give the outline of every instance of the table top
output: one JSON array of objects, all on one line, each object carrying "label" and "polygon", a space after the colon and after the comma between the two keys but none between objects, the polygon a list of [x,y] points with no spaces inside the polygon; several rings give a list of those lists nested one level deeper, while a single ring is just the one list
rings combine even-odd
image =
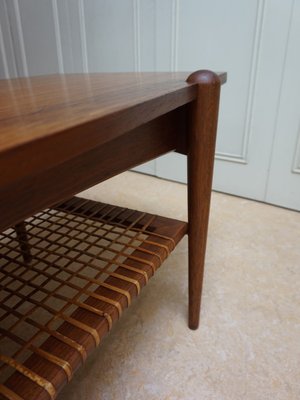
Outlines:
[{"label": "table top", "polygon": [[[108,74],[104,73],[84,74],[54,75],[6,80],[0,80],[0,170],[5,171],[0,178],[0,185],[9,182],[11,171],[17,163],[20,176],[24,173],[30,173],[42,163],[51,166],[52,163],[57,164],[73,157],[96,146],[104,143],[130,130],[191,101],[197,97],[196,84],[186,82],[189,73],[169,73],[118,73]],[[220,73],[219,76],[222,83],[226,81],[226,74]]]}]

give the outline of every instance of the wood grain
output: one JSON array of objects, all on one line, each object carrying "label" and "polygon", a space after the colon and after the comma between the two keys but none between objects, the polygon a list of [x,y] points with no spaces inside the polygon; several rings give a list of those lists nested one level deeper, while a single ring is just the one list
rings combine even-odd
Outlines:
[{"label": "wood grain", "polygon": [[218,75],[210,71],[202,70],[204,71],[197,71],[188,77],[188,82],[193,82],[198,84],[198,93],[197,100],[193,103],[191,113],[191,120],[188,138],[188,213],[189,229],[188,233],[189,237],[189,327],[192,329],[198,329],[204,269],[205,254],[209,216],[214,160],[218,115],[220,88],[221,83]]},{"label": "wood grain", "polygon": [[124,73],[122,74],[80,74],[58,75],[16,79],[0,81],[0,171],[0,186],[17,178],[21,178],[37,170],[42,171],[76,156],[81,153],[115,138],[130,130],[191,101],[197,97],[196,85],[185,83],[186,73]]},{"label": "wood grain", "polygon": [[38,170],[33,174],[6,185],[0,186],[0,231],[32,215],[36,212],[54,204],[96,184],[144,162],[176,149],[181,136],[186,136],[186,126],[187,110],[185,106],[157,118],[102,145],[96,147],[56,166],[43,171]]}]

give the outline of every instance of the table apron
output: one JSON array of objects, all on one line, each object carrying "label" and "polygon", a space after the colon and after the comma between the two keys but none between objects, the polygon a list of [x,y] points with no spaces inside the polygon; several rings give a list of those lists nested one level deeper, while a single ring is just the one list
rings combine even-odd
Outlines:
[{"label": "table apron", "polygon": [[50,169],[34,174],[0,189],[0,232],[41,210],[51,206],[73,195],[94,185],[131,168],[174,150],[182,151],[187,135],[188,106],[182,106],[139,127],[111,141],[97,147]]}]

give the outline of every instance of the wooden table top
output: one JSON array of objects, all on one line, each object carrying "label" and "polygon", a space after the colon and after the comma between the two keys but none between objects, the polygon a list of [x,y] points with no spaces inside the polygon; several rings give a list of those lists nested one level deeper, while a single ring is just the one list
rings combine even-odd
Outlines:
[{"label": "wooden table top", "polygon": [[[13,171],[18,166],[18,176],[27,175],[43,165],[56,165],[81,153],[106,142],[130,130],[191,101],[196,98],[196,85],[185,83],[189,73],[116,73],[112,74],[96,73],[88,74],[52,75],[6,80],[0,80],[0,171],[5,172],[0,174],[0,185],[9,183]],[[219,76],[222,83],[226,82],[226,74],[220,73]]]}]

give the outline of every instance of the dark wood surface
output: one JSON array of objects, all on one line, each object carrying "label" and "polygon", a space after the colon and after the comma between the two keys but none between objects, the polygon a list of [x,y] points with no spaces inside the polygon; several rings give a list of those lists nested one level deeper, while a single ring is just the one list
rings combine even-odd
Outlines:
[{"label": "dark wood surface", "polygon": [[[185,82],[188,73],[124,73],[122,74],[84,74],[58,75],[16,79],[0,81],[0,230],[20,222],[29,215],[68,197],[92,185],[129,168],[176,149],[185,153],[188,124],[173,122],[187,119],[187,106],[197,98],[197,82]],[[221,82],[225,82],[227,75],[222,73],[218,75]]]},{"label": "dark wood surface", "polygon": [[3,188],[0,187],[0,231],[8,227],[12,224],[23,220],[36,212],[71,196],[83,190],[137,165],[150,160],[160,155],[176,149],[178,138],[186,133],[186,127],[185,120],[187,116],[187,110],[183,107],[178,110],[170,112],[119,137],[51,168],[26,177]]},{"label": "dark wood surface", "polygon": [[205,255],[211,195],[216,137],[217,128],[220,88],[221,81],[215,73],[208,71],[197,72],[189,76],[188,82],[193,82],[198,84],[198,92],[197,99],[192,105],[190,119],[191,117],[188,139],[188,196],[189,246],[189,327],[192,329],[197,329],[199,324],[200,306],[203,281]]},{"label": "dark wood surface", "polygon": [[[0,172],[0,186],[25,176],[54,166],[121,135],[126,132],[146,123],[153,119],[187,103],[195,99],[197,95],[196,85],[185,83],[186,73],[123,73],[119,74],[77,74],[44,76],[0,81]],[[225,80],[226,76],[220,73],[220,78]]]}]

